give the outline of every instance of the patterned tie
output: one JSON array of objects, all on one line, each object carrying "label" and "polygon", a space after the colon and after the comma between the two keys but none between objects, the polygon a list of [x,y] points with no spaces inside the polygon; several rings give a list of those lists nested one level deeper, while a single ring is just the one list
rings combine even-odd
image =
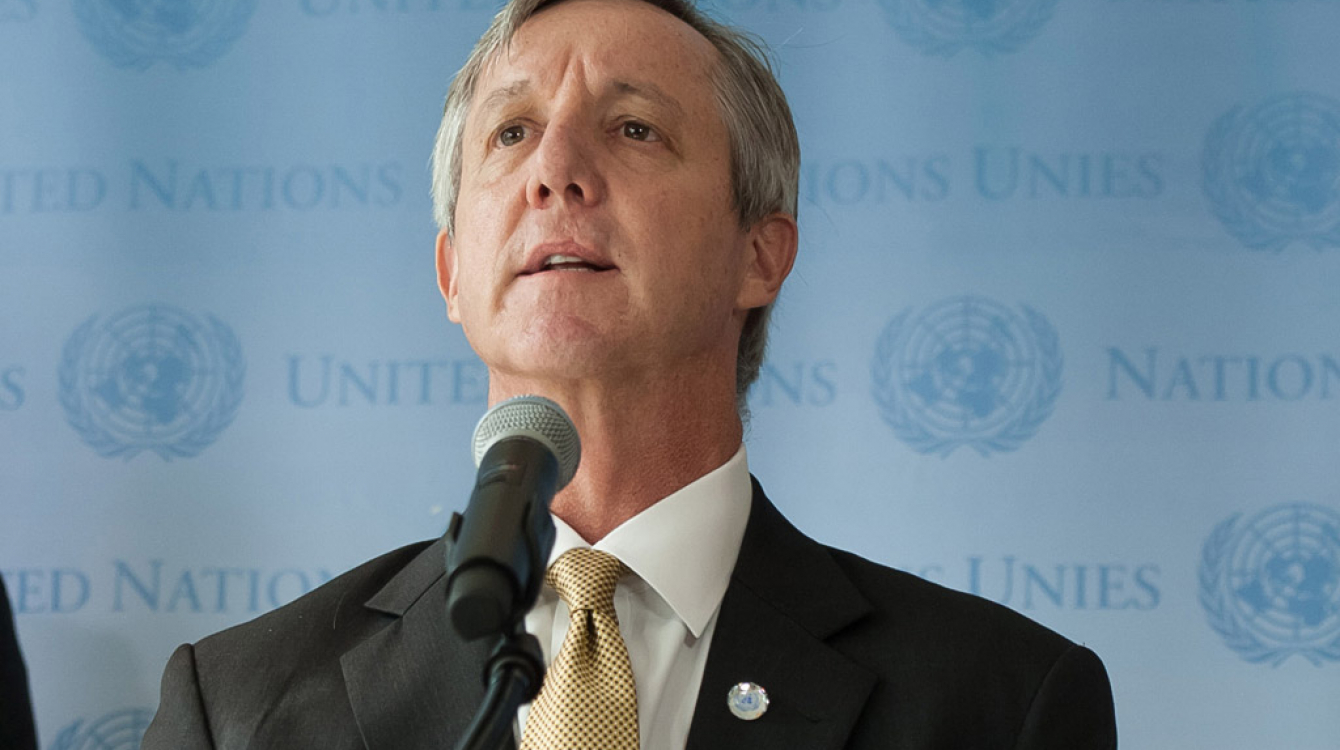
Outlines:
[{"label": "patterned tie", "polygon": [[639,743],[636,689],[628,653],[621,635],[612,599],[618,580],[629,569],[613,555],[589,549],[572,549],[562,555],[547,571],[546,579],[571,610],[569,628],[559,652],[547,671],[541,692],[530,708],[520,750],[637,750]]}]

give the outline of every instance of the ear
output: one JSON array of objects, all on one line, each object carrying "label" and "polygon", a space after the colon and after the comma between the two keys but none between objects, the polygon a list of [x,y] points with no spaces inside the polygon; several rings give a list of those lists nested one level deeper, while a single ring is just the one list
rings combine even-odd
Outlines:
[{"label": "ear", "polygon": [[436,242],[436,265],[439,288],[446,302],[449,320],[460,323],[459,312],[457,308],[458,280],[456,257],[452,241],[445,228],[439,232]]},{"label": "ear", "polygon": [[748,231],[746,239],[746,267],[737,301],[737,309],[746,310],[763,306],[773,301],[792,268],[796,257],[798,242],[798,233],[795,217],[781,212],[770,215],[759,221]]}]

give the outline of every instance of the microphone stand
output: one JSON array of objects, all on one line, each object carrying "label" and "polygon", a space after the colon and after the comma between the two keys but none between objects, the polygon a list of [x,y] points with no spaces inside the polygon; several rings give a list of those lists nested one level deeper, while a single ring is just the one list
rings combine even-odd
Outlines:
[{"label": "microphone stand", "polygon": [[518,625],[515,629],[502,635],[485,669],[487,692],[463,738],[456,745],[456,750],[495,750],[506,746],[505,741],[512,729],[512,721],[519,706],[533,699],[538,693],[543,680],[544,664],[538,640]]},{"label": "microphone stand", "polygon": [[[447,612],[458,634],[468,641],[498,632],[499,639],[484,669],[485,697],[455,750],[497,750],[505,747],[517,708],[537,696],[542,685],[545,667],[539,641],[524,630],[524,617],[537,600],[547,561],[555,540],[555,530],[548,512],[548,499],[553,495],[554,461],[550,458],[539,471],[538,483],[544,486],[543,502],[530,502],[520,506],[493,502],[480,491],[498,483],[493,476],[481,477],[466,515],[479,504],[489,509],[492,515],[476,514],[474,524],[486,523],[504,537],[519,531],[520,550],[509,548],[483,556],[491,560],[482,564],[470,545],[490,544],[491,536],[473,531],[462,542],[462,529],[471,520],[455,513],[446,532]],[[521,583],[522,589],[506,595],[509,580]],[[510,450],[508,445],[498,444],[488,452]]]}]

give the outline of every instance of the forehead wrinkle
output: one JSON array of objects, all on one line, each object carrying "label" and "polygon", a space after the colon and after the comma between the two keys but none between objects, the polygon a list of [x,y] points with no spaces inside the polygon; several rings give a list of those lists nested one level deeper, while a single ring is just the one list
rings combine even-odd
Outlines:
[{"label": "forehead wrinkle", "polygon": [[[639,98],[657,105],[678,117],[685,116],[685,110],[678,100],[654,82],[644,81],[613,80],[608,85],[606,98]],[[489,92],[479,103],[478,111],[484,113],[506,108],[515,101],[526,99],[536,91],[530,79],[520,79],[502,85]]]},{"label": "forehead wrinkle", "polygon": [[611,87],[618,95],[645,99],[671,111],[675,116],[684,117],[684,109],[677,100],[653,82],[632,82],[620,80],[612,81]]},{"label": "forehead wrinkle", "polygon": [[526,97],[530,92],[532,87],[529,79],[523,79],[506,84],[491,91],[479,104],[479,111],[484,112],[502,108],[514,101]]},{"label": "forehead wrinkle", "polygon": [[[646,36],[628,28],[631,21],[625,18],[608,18],[602,10],[593,23],[588,22],[575,29],[570,27],[577,21],[565,15],[585,6],[603,4],[602,0],[579,0],[572,2],[557,1],[545,3],[519,25],[514,32],[490,57],[485,67],[497,73],[499,67],[533,64],[535,54],[546,58],[538,83],[544,86],[550,75],[556,74],[563,79],[567,79],[575,66],[583,74],[589,62],[603,61],[607,63],[629,52],[627,43],[634,36]],[[720,51],[700,32],[655,4],[634,3],[635,11],[655,14],[673,22],[675,29],[656,31],[658,40],[664,38],[685,57],[680,63],[670,62],[672,70],[662,70],[666,75],[703,74],[715,93],[717,68],[721,61]],[[653,81],[615,78],[610,85],[620,95],[637,95],[682,116],[687,112],[685,106]],[[558,37],[536,45],[537,26],[559,24]],[[588,80],[588,91],[597,98],[608,98],[608,91],[601,92]],[[624,40],[624,44],[616,49],[592,40]],[[488,95],[491,101],[499,92]],[[564,15],[561,21],[555,15]]]}]

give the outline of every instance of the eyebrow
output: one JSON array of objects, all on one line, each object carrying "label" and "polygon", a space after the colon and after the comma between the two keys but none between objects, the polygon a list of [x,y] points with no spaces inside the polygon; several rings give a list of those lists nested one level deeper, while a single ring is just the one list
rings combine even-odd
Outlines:
[{"label": "eyebrow", "polygon": [[[641,98],[668,110],[678,117],[684,116],[684,109],[676,99],[652,82],[633,82],[617,80],[612,82],[611,87],[616,94],[623,97]],[[480,103],[480,111],[485,112],[503,108],[512,102],[524,98],[531,93],[532,86],[528,78],[509,83],[491,91]]]},{"label": "eyebrow", "polygon": [[685,112],[679,102],[654,83],[644,82],[635,84],[627,81],[614,81],[612,85],[615,91],[624,96],[629,96],[646,99],[651,102],[671,111],[674,115],[682,117]]},{"label": "eyebrow", "polygon": [[531,89],[530,80],[519,80],[505,85],[490,92],[480,103],[480,110],[485,112],[497,108],[501,108],[510,102],[524,97]]}]

